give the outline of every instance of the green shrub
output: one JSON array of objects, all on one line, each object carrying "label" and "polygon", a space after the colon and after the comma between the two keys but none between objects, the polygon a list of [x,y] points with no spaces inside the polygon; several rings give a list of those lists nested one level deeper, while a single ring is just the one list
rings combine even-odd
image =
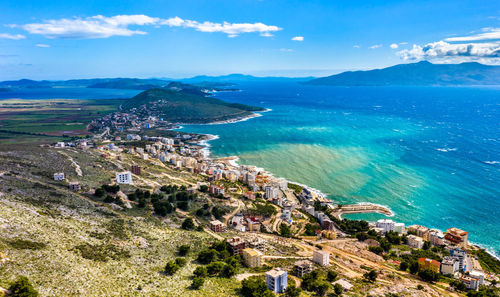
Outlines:
[{"label": "green shrub", "polygon": [[23,276],[21,276],[9,287],[9,291],[12,293],[8,296],[17,297],[34,297],[38,296],[39,293],[37,292],[29,281],[27,277]]}]

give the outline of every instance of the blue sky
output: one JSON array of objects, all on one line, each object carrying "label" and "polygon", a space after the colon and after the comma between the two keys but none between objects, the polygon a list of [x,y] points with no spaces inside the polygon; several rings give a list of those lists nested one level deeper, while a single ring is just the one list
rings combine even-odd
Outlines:
[{"label": "blue sky", "polygon": [[434,1],[270,1],[266,0],[156,1],[97,1],[93,0],[37,1],[0,1],[0,79],[58,79],[102,77],[186,77],[201,74],[215,75],[233,73],[292,76],[327,75],[346,70],[378,68],[426,59],[437,63],[472,61],[499,65],[500,49],[500,1]]}]

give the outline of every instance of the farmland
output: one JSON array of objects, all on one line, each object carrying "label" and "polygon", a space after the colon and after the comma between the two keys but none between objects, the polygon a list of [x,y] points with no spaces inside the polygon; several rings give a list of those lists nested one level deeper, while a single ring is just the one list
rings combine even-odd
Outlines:
[{"label": "farmland", "polygon": [[87,124],[93,119],[100,117],[117,109],[122,100],[69,100],[65,99],[33,100],[10,99],[0,101],[0,143],[47,143],[54,142],[65,137],[71,137],[88,135],[86,128]]}]

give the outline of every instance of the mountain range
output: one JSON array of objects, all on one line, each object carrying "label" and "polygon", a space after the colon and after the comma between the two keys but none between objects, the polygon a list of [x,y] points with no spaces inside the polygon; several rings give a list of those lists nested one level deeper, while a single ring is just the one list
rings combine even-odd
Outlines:
[{"label": "mountain range", "polygon": [[347,86],[373,86],[396,85],[443,85],[500,85],[500,66],[491,66],[473,62],[457,64],[435,64],[425,61],[407,64],[401,64],[381,69],[377,69],[365,71],[349,71],[334,75],[310,80],[305,84],[316,85]]}]

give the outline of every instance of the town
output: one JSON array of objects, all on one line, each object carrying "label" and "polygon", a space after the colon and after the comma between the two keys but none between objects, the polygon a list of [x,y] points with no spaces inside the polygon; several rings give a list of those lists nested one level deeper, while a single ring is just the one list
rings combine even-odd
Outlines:
[{"label": "town", "polygon": [[[338,248],[335,243],[366,250],[363,254],[373,259],[375,263],[386,262],[397,271],[407,271],[425,281],[432,283],[445,276],[448,291],[477,291],[482,286],[495,286],[498,280],[497,273],[483,269],[477,247],[469,244],[467,232],[451,226],[446,232],[417,225],[406,226],[390,219],[381,219],[373,223],[343,220],[341,214],[375,212],[389,216],[393,213],[386,207],[368,204],[344,205],[336,204],[317,191],[273,176],[265,171],[254,166],[236,164],[233,158],[210,159],[204,146],[208,136],[191,135],[179,133],[172,137],[157,137],[133,134],[115,136],[99,134],[95,139],[84,139],[72,142],[58,142],[53,149],[60,150],[67,148],[98,152],[101,158],[119,162],[124,171],[115,172],[115,179],[108,181],[109,185],[143,187],[148,186],[151,195],[161,195],[163,187],[145,183],[143,177],[146,173],[145,166],[165,166],[179,172],[183,172],[198,177],[186,184],[180,183],[189,194],[204,195],[213,201],[218,200],[223,207],[229,206],[223,214],[204,219],[200,208],[193,216],[187,207],[181,212],[190,222],[224,243],[231,256],[240,256],[245,266],[254,270],[263,267],[272,268],[264,272],[266,287],[277,294],[287,292],[289,274],[296,279],[294,283],[303,283],[302,288],[310,291],[321,292],[321,288],[305,285],[306,276],[314,272],[317,267],[324,267],[326,272],[333,274],[332,255],[338,257]],[[267,255],[273,243],[296,246],[303,251],[296,256]],[[80,184],[77,179],[65,180],[65,172],[54,172],[54,180],[68,183],[69,191],[86,191],[95,195],[98,189],[92,189]],[[117,197],[109,200],[113,209],[132,208],[139,203],[121,191]],[[347,277],[336,279],[329,274],[332,288],[339,294],[350,291],[354,286]],[[277,258],[294,260],[293,265],[269,267],[268,261]],[[373,281],[377,278],[376,269],[370,267],[364,278]],[[153,202],[150,206],[156,214],[162,204]],[[246,273],[240,280],[250,279],[260,273]],[[122,117],[112,117],[117,121],[121,121]],[[119,127],[113,131],[122,132]]]}]

